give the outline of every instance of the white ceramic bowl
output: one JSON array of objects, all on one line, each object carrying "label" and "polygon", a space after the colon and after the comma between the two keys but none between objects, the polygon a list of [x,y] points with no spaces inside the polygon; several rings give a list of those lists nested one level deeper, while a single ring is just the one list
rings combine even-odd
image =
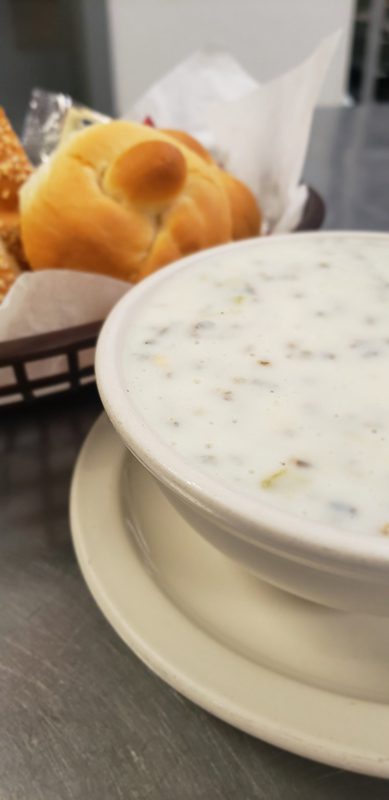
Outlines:
[{"label": "white ceramic bowl", "polygon": [[[96,357],[96,371],[98,388],[107,413],[122,440],[157,480],[172,503],[199,533],[226,554],[265,580],[283,589],[318,603],[345,610],[357,610],[380,615],[389,615],[389,542],[385,538],[351,535],[289,515],[229,488],[185,461],[160,440],[157,431],[150,428],[131,402],[131,397],[126,388],[121,366],[122,345],[135,312],[162,283],[175,272],[212,257],[213,251],[208,250],[182,260],[154,274],[124,296],[109,315],[99,338]],[[260,246],[259,239],[218,247],[218,254],[229,253],[233,248],[243,256],[247,248]],[[296,247],[298,239],[318,233],[291,235],[291,244]],[[328,236],[355,236],[351,233],[338,232]],[[386,236],[382,234],[355,234],[359,237]]]}]

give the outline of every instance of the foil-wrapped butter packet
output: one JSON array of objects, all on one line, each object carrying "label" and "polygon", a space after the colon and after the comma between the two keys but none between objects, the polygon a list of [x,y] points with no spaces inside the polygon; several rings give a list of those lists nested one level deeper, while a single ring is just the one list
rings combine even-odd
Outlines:
[{"label": "foil-wrapped butter packet", "polygon": [[92,124],[110,122],[109,117],[79,104],[69,96],[61,93],[53,93],[36,87],[32,92],[24,122],[22,134],[23,145],[33,165],[37,166],[48,160],[53,151],[71,135]]}]

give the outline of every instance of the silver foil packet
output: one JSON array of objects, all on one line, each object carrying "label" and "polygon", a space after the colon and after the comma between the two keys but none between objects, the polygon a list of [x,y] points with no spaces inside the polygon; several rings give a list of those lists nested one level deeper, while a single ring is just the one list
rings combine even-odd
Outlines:
[{"label": "silver foil packet", "polygon": [[63,143],[70,135],[92,124],[108,122],[110,118],[81,105],[75,102],[70,96],[60,93],[49,92],[39,88],[36,88],[32,91],[22,130],[22,143],[33,165],[37,166],[46,161],[59,144]]}]

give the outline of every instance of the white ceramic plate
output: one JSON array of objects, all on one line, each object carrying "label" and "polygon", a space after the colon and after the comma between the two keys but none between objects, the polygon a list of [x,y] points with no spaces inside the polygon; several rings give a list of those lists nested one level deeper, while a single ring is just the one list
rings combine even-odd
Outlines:
[{"label": "white ceramic plate", "polygon": [[89,434],[76,465],[71,494],[71,522],[76,552],[87,584],[105,616],[125,642],[158,675],[186,697],[226,721],[247,732],[290,751],[338,767],[389,778],[389,620],[334,611],[293,597],[258,581],[205,542],[174,512],[155,481],[124,448],[105,415],[101,417]]}]

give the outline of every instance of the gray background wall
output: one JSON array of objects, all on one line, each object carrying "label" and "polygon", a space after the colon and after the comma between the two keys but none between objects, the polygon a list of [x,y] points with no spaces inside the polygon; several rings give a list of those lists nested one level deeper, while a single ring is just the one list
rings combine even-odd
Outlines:
[{"label": "gray background wall", "polygon": [[70,94],[78,100],[106,113],[113,113],[113,108],[106,8],[104,0],[0,0],[0,105],[3,105],[15,126],[20,130],[32,87],[37,87]]}]

